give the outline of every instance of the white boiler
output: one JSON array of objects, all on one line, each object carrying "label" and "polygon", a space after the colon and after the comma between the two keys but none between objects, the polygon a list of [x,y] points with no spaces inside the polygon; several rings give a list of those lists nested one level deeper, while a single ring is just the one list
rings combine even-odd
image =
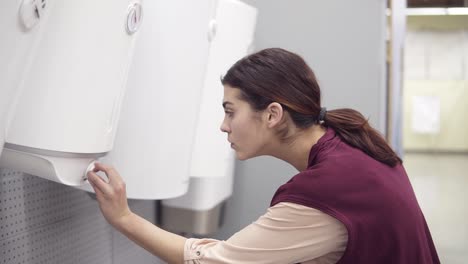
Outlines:
[{"label": "white boiler", "polygon": [[[124,98],[120,120],[113,150],[100,161],[114,165],[126,182],[128,198],[157,200],[179,196],[187,192],[192,149],[205,73],[208,60],[208,51],[210,43],[208,37],[209,23],[213,16],[215,5],[213,0],[173,0],[169,1],[159,0],[144,1],[144,21],[141,26],[127,85],[127,92]],[[90,186],[83,186],[86,190],[91,191]]]},{"label": "white boiler", "polygon": [[162,202],[161,216],[162,226],[172,231],[202,235],[212,234],[218,228],[223,214],[223,203],[232,193],[234,166],[234,155],[227,140],[227,135],[219,130],[224,114],[222,107],[223,87],[219,78],[237,61],[249,53],[253,39],[257,13],[256,9],[240,1],[234,0],[218,0],[216,15],[211,24],[215,28],[211,43],[200,108],[195,139],[193,147],[190,174],[190,184],[187,194],[173,199],[167,199]]},{"label": "white boiler", "polygon": [[0,156],[3,148],[7,126],[11,115],[11,106],[17,95],[19,83],[22,77],[23,70],[26,64],[33,45],[37,40],[38,33],[43,24],[34,12],[32,15],[33,20],[28,28],[24,25],[20,14],[27,14],[26,10],[35,10],[36,6],[41,12],[46,9],[37,3],[33,3],[29,4],[22,0],[10,0],[0,2],[0,31],[2,35],[1,39],[0,60]]},{"label": "white boiler", "polygon": [[16,12],[17,20],[25,20],[26,27],[34,26],[34,15],[40,18],[37,38],[29,47],[27,62],[16,69],[21,71],[21,81],[16,83],[19,95],[13,103],[13,114],[6,133],[4,150],[1,157],[0,166],[20,170],[38,176],[69,185],[79,185],[83,183],[84,174],[89,163],[112,149],[119,116],[121,103],[125,90],[128,72],[133,52],[133,44],[141,17],[141,6],[138,0],[80,0],[24,0],[30,4],[47,4],[43,10],[35,11]]}]

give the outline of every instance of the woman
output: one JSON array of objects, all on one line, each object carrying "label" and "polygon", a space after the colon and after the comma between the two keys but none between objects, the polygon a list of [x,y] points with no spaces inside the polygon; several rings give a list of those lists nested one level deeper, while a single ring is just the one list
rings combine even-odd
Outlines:
[{"label": "woman", "polygon": [[[400,159],[381,136],[358,111],[350,109],[341,109],[329,111],[321,107],[319,86],[313,72],[300,56],[282,49],[274,48],[264,50],[243,58],[231,67],[223,79],[225,117],[220,129],[226,133],[238,159],[243,160],[263,155],[270,155],[288,162],[300,172],[277,190],[266,213],[257,220],[225,241],[209,239],[188,239],[162,230],[131,212],[126,201],[125,186],[117,172],[111,167],[98,163],[94,172],[89,173],[89,179],[95,190],[100,207],[107,221],[124,234],[149,251],[170,263],[381,263],[440,263],[428,228]],[[108,184],[95,174],[99,171],[105,172],[110,179]]]}]

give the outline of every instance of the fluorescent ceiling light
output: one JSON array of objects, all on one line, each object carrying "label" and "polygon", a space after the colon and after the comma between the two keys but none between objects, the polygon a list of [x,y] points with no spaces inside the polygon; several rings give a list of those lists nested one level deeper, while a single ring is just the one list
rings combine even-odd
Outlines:
[{"label": "fluorescent ceiling light", "polygon": [[427,15],[431,16],[438,15],[468,15],[468,8],[461,7],[459,8],[407,8],[405,13],[409,16],[422,16]]},{"label": "fluorescent ceiling light", "polygon": [[448,15],[468,15],[468,8],[463,7],[459,7],[457,8],[447,8],[447,11]]}]

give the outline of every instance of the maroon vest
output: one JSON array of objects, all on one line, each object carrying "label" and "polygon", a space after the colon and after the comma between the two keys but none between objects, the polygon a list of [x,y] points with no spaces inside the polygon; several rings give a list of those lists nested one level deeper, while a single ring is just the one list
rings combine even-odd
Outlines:
[{"label": "maroon vest", "polygon": [[399,165],[393,168],[375,160],[363,152],[344,143],[335,133],[334,129],[328,128],[326,133],[312,148],[309,155],[308,168],[295,176],[279,188],[272,199],[271,206],[281,202],[291,202],[318,209],[336,218],[346,226],[348,233],[348,240],[347,247],[343,256],[338,263],[419,264],[440,263],[427,225],[403,166]]}]

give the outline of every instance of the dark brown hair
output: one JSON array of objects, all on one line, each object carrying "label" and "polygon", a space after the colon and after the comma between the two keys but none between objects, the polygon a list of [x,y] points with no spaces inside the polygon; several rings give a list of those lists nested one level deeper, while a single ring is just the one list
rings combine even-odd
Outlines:
[{"label": "dark brown hair", "polygon": [[[265,49],[245,57],[235,63],[221,80],[223,85],[227,85],[240,89],[242,99],[248,102],[254,110],[259,111],[264,110],[272,102],[279,102],[289,114],[297,127],[306,128],[318,123],[318,119],[321,109],[321,93],[316,77],[312,70],[300,56],[280,48]],[[362,114],[355,110],[346,108],[327,111],[323,120],[323,125],[333,128],[339,137],[348,144],[361,150],[373,158],[392,167],[401,163],[401,160],[387,143],[383,136],[375,129],[371,127],[368,121]]]}]

